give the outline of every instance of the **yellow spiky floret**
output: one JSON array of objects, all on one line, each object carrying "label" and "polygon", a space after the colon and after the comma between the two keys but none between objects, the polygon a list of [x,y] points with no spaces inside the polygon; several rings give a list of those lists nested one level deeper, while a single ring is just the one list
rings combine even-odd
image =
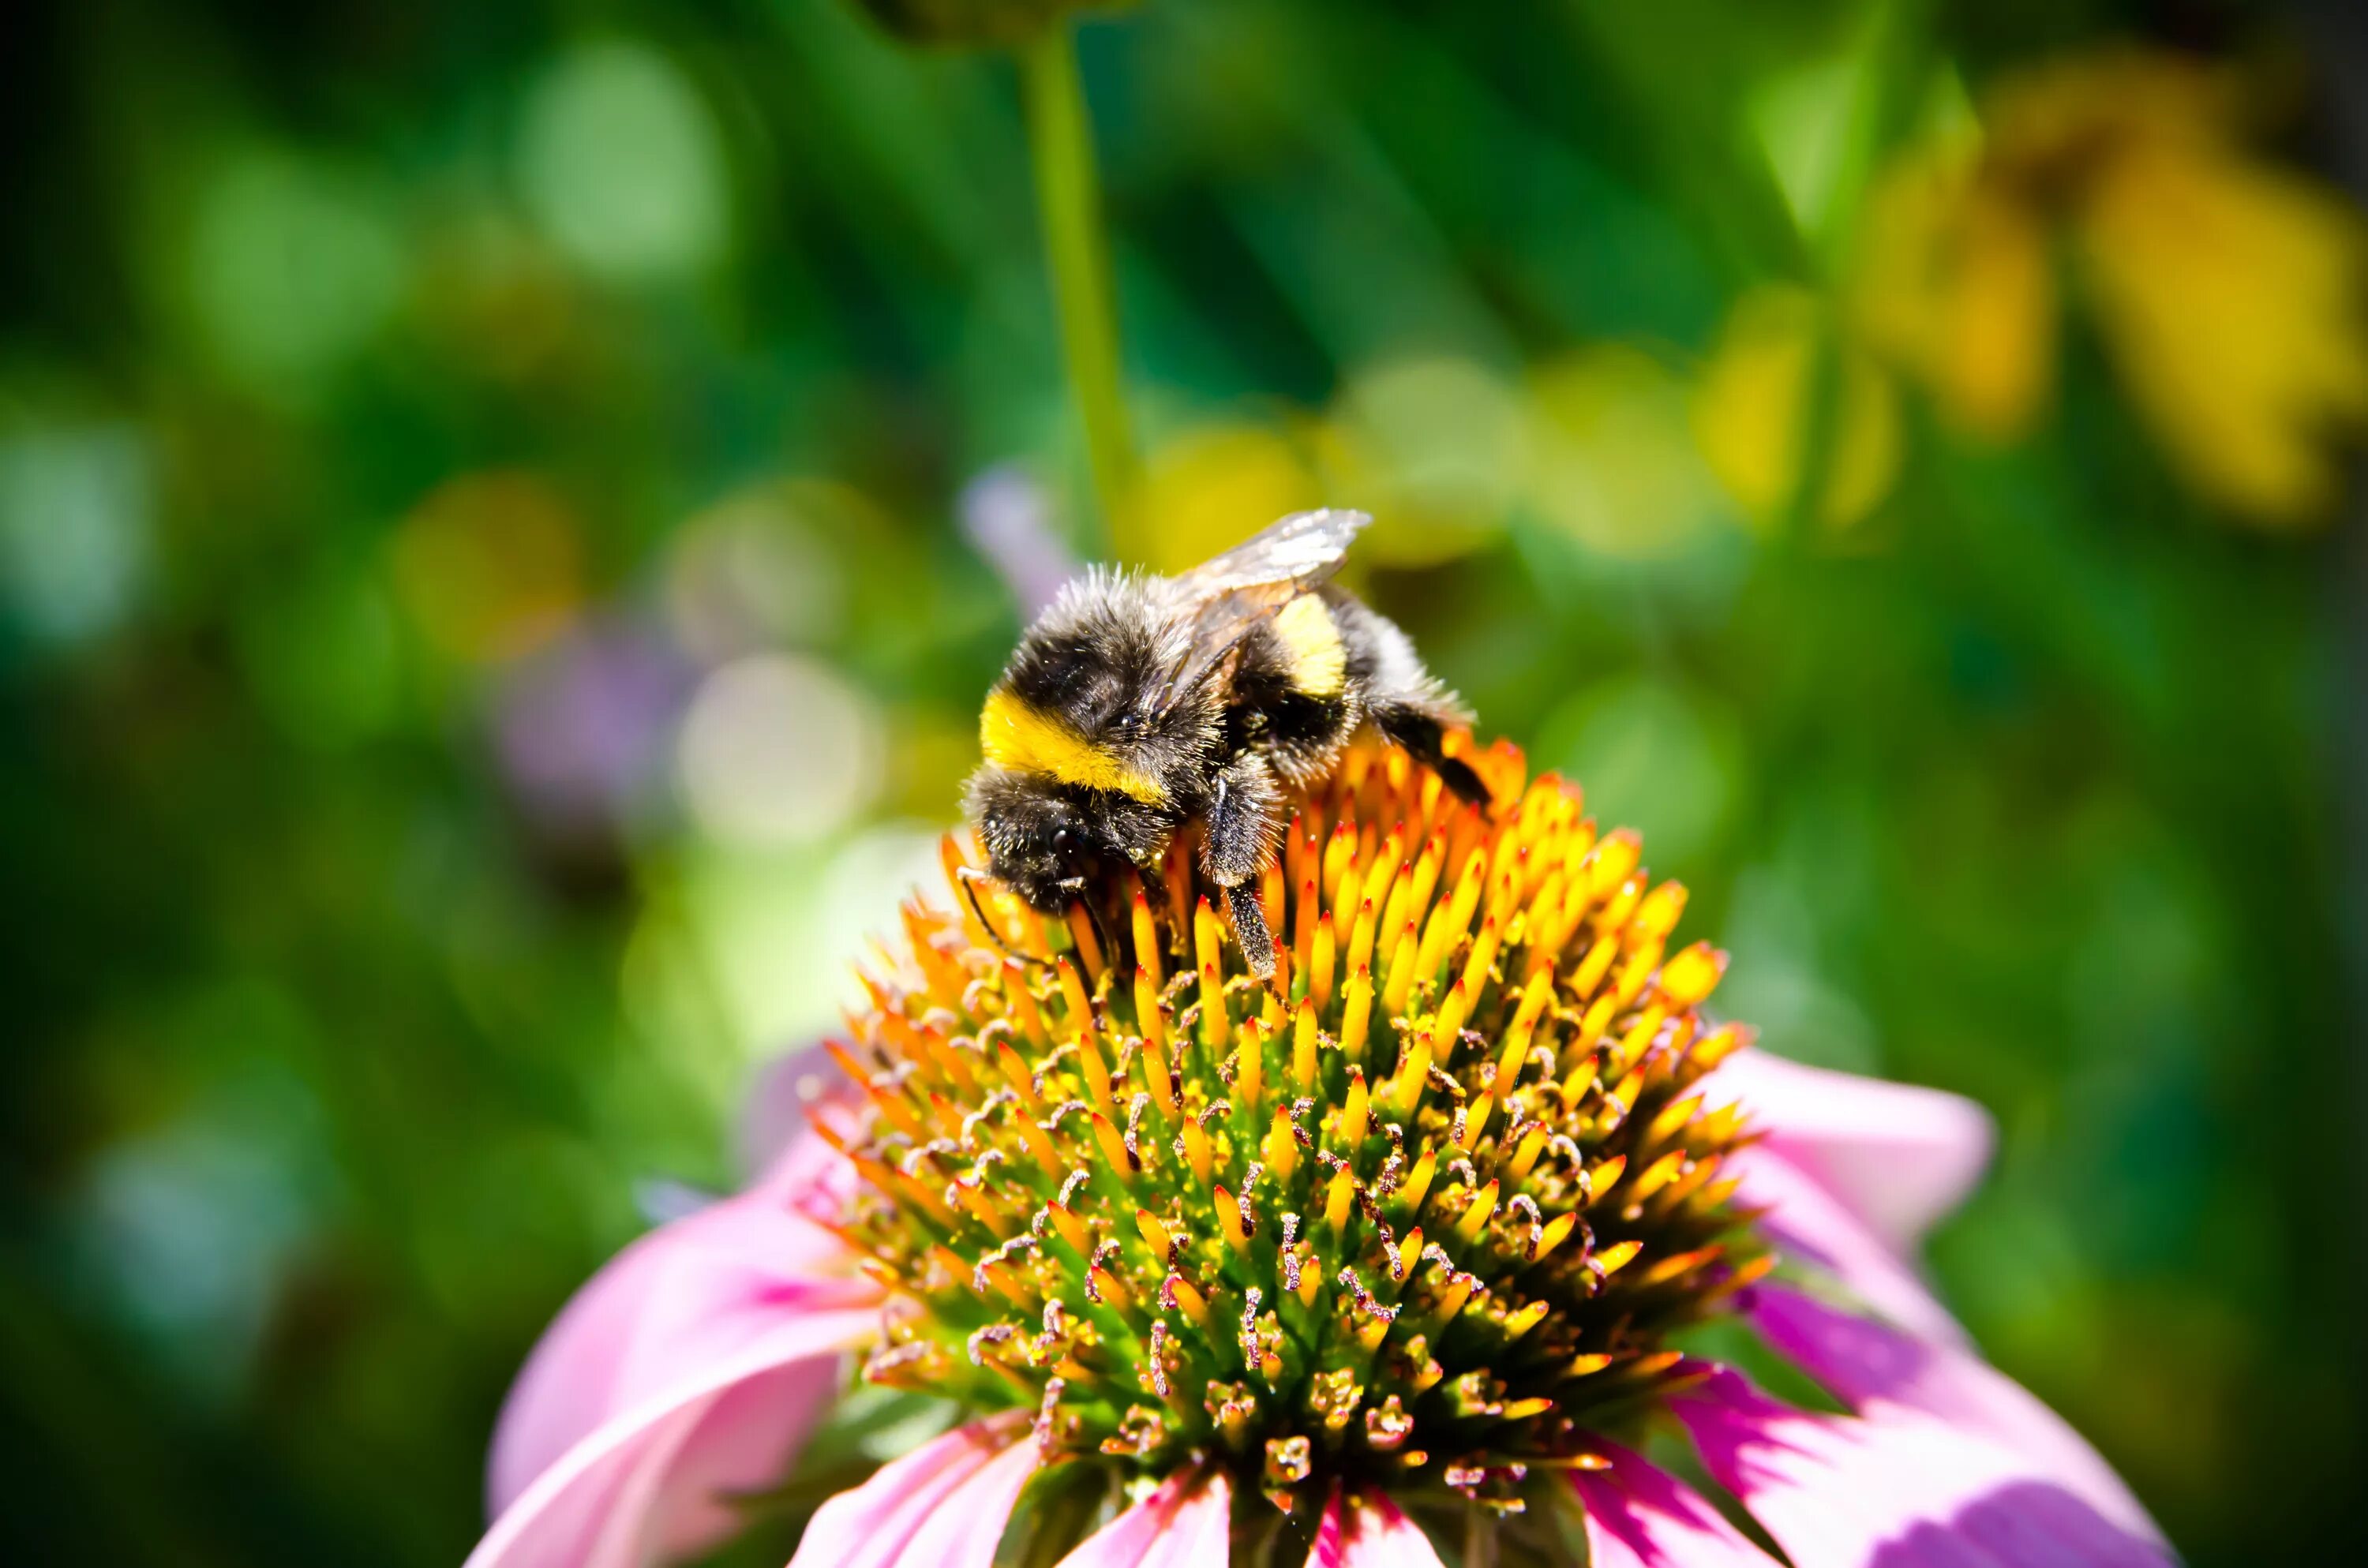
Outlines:
[{"label": "yellow spiky floret", "polygon": [[[1508,1503],[1529,1466],[1568,1462],[1680,1372],[1664,1341],[1770,1265],[1716,1176],[1744,1124],[1693,1086],[1748,1035],[1700,1016],[1725,959],[1705,944],[1670,948],[1684,890],[1650,882],[1634,834],[1599,835],[1576,789],[1550,776],[1528,782],[1513,749],[1467,755],[1499,802],[1493,819],[1443,793],[1438,777],[1394,751],[1359,746],[1301,808],[1265,885],[1280,967],[1271,990],[1248,974],[1180,842],[1160,877],[1110,889],[1105,906],[1045,919],[987,886],[936,910],[910,904],[898,973],[873,976],[840,1059],[865,1082],[864,1124],[848,1142],[867,1192],[847,1232],[894,1292],[894,1335],[868,1375],[985,1405],[1032,1405],[1047,1449],[1156,1472],[1199,1453],[1288,1507],[1302,1490],[1361,1478]],[[950,839],[950,877],[970,858]]]}]

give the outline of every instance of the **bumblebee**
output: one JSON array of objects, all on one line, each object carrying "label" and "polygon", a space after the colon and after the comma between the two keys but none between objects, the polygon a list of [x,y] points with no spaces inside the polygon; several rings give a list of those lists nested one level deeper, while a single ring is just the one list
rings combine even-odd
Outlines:
[{"label": "bumblebee", "polygon": [[1175,578],[1097,570],[1070,584],[1028,631],[985,702],[980,726],[985,762],[967,786],[967,809],[994,876],[1041,913],[1059,913],[1116,870],[1156,868],[1180,828],[1199,824],[1201,870],[1225,893],[1237,939],[1252,971],[1270,982],[1275,957],[1256,886],[1288,824],[1292,794],[1325,778],[1363,724],[1435,769],[1454,795],[1486,807],[1489,791],[1470,767],[1441,751],[1445,730],[1470,721],[1456,698],[1425,669],[1406,634],[1330,580],[1368,515],[1332,508],[1287,516],[1235,549]]}]

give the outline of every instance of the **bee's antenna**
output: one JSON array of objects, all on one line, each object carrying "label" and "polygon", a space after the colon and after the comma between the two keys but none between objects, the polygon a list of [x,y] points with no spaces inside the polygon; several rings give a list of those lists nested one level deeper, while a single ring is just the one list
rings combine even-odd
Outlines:
[{"label": "bee's antenna", "polygon": [[1000,931],[996,923],[987,916],[978,898],[977,883],[993,880],[988,874],[968,866],[962,866],[957,872],[957,877],[981,925],[996,946],[1009,957],[1030,966],[1042,965],[1043,960],[1012,948]]}]

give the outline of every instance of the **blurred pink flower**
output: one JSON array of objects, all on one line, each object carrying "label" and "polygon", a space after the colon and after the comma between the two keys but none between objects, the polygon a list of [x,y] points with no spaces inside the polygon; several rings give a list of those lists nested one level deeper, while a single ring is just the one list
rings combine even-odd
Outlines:
[{"label": "blurred pink flower", "polygon": [[[1960,1200],[1986,1161],[1992,1134],[1983,1112],[1955,1096],[1804,1067],[1745,1051],[1703,1080],[1709,1101],[1738,1103],[1763,1136],[1736,1155],[1762,1230],[1835,1298],[1776,1283],[1753,1286],[1737,1304],[1763,1338],[1835,1396],[1847,1414],[1804,1412],[1768,1395],[1734,1370],[1704,1364],[1668,1402],[1703,1467],[1799,1568],[2163,1565],[2176,1561],[2145,1512],[2095,1452],[2044,1404],[1981,1360],[1907,1261],[1921,1231]],[[855,1173],[824,1141],[796,1142],[748,1191],[659,1230],[620,1255],[564,1312],[529,1360],[505,1408],[491,1460],[493,1525],[468,1568],[616,1568],[672,1560],[712,1544],[734,1525],[730,1496],[777,1482],[840,1384],[843,1353],[877,1338],[888,1297],[854,1270],[854,1255],[826,1225],[853,1192]],[[811,1523],[791,1568],[986,1568],[1039,1456],[1026,1412],[1006,1411],[970,1422],[922,1446],[825,1505]],[[1773,1561],[1706,1497],[1643,1457],[1606,1440],[1597,1446],[1599,1468],[1571,1471],[1595,1568],[1770,1568]],[[1075,1548],[1064,1568],[1224,1562],[1233,1494],[1225,1471],[1210,1464],[1169,1478]],[[1309,1560],[1324,1568],[1414,1568],[1441,1562],[1429,1537],[1385,1495],[1333,1494]]]}]

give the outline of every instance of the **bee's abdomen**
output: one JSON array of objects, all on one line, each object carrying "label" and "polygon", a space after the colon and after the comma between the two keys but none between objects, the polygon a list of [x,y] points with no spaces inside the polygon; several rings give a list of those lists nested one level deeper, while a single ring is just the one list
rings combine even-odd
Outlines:
[{"label": "bee's abdomen", "polygon": [[1320,699],[1341,698],[1348,681],[1348,651],[1338,619],[1322,597],[1313,592],[1299,595],[1277,613],[1270,623],[1271,642],[1290,687],[1305,697]]},{"label": "bee's abdomen", "polygon": [[1258,749],[1267,752],[1287,778],[1320,772],[1336,756],[1359,720],[1355,684],[1349,667],[1349,651],[1328,605],[1315,594],[1301,596],[1246,637],[1233,682],[1226,719],[1228,751]]}]

